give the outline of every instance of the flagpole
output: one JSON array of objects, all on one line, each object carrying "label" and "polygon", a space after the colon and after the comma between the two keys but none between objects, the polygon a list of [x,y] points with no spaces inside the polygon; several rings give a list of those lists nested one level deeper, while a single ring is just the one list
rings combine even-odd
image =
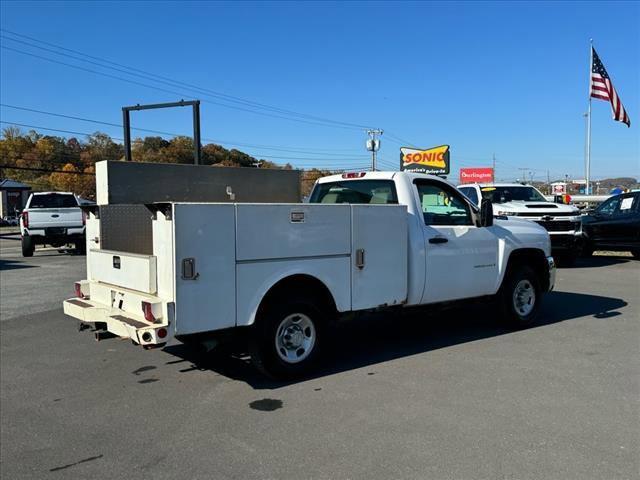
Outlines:
[{"label": "flagpole", "polygon": [[593,57],[593,40],[590,38],[590,50],[589,73],[589,93],[588,100],[587,125],[586,166],[585,179],[586,183],[585,188],[585,194],[590,195],[590,174],[591,152],[591,85],[592,79]]}]

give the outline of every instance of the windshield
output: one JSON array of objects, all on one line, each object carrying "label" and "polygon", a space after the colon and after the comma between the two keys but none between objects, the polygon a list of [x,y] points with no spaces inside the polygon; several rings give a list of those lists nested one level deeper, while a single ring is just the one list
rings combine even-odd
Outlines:
[{"label": "windshield", "polygon": [[77,207],[78,204],[73,194],[64,194],[52,193],[50,194],[33,195],[29,208],[68,208]]},{"label": "windshield", "polygon": [[493,203],[504,203],[513,201],[532,202],[546,202],[546,199],[534,188],[530,186],[499,186],[497,187],[485,187],[481,188],[483,198],[489,200]]},{"label": "windshield", "polygon": [[318,184],[312,193],[309,203],[325,203],[334,204],[343,203],[366,204],[398,204],[394,182],[389,180],[348,180],[336,182]]}]

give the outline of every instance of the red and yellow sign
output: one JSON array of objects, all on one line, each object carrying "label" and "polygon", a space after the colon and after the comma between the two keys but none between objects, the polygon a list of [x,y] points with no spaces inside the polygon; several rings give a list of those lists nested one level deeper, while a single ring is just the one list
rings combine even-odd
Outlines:
[{"label": "red and yellow sign", "polygon": [[435,174],[448,174],[450,170],[449,145],[443,145],[423,150],[405,147],[401,147],[401,170],[413,172]]}]

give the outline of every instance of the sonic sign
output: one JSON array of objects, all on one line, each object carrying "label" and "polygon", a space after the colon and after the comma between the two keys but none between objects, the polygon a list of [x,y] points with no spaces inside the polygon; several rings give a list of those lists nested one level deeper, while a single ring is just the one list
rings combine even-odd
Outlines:
[{"label": "sonic sign", "polygon": [[424,173],[439,175],[446,175],[450,173],[450,158],[449,145],[443,145],[424,150],[403,147],[400,149],[401,153],[401,170],[409,172]]}]

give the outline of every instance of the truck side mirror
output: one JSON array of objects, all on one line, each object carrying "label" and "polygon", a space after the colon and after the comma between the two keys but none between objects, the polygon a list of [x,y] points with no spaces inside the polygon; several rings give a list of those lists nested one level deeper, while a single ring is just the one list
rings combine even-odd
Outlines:
[{"label": "truck side mirror", "polygon": [[492,202],[488,199],[482,199],[481,203],[480,212],[480,225],[483,227],[488,227],[493,225],[494,216]]}]

